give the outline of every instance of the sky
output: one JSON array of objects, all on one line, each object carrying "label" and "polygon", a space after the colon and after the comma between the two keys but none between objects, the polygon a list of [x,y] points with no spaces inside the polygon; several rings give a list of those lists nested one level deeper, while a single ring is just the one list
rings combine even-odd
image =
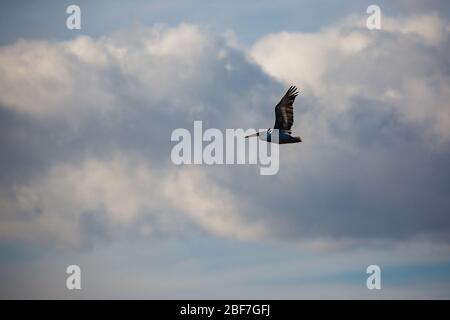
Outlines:
[{"label": "sky", "polygon": [[[0,298],[5,299],[337,299],[450,299],[450,92],[450,5],[448,1],[235,1],[96,1],[2,1],[0,7]],[[290,85],[298,86],[300,93],[296,100],[293,130],[304,142],[280,147],[280,171],[274,176],[262,176],[256,165],[174,165],[170,157],[172,148],[171,133],[178,128],[192,130],[195,119],[203,121],[203,128],[268,128],[274,125],[273,108]],[[66,29],[66,7],[75,3],[81,8],[81,30]],[[368,30],[366,7],[376,3],[382,12],[381,30]],[[82,290],[66,289],[66,267],[80,265]],[[381,290],[367,290],[367,266],[378,265],[381,270]]]}]

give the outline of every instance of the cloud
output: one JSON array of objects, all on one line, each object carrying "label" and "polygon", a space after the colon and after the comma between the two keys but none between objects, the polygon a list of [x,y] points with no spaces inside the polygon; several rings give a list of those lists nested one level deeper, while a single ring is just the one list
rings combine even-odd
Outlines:
[{"label": "cloud", "polygon": [[111,159],[90,159],[78,165],[61,165],[53,167],[48,174],[29,183],[15,188],[13,198],[3,197],[2,202],[2,212],[7,213],[7,217],[3,217],[0,233],[4,240],[39,241],[53,244],[59,247],[77,247],[91,245],[94,240],[136,235],[141,237],[162,236],[175,236],[188,232],[185,228],[196,226],[210,235],[248,240],[261,239],[268,231],[268,226],[244,219],[241,212],[243,208],[231,193],[209,180],[201,171],[193,169],[172,172],[152,169],[148,160],[129,155],[114,155]]},{"label": "cloud", "polygon": [[[21,40],[11,45],[0,48],[1,84],[2,141],[1,174],[2,215],[1,234],[3,239],[35,240],[75,247],[111,237],[136,233],[144,236],[185,233],[188,222],[212,235],[254,239],[264,234],[264,228],[243,218],[232,194],[209,181],[201,170],[178,170],[170,161],[170,133],[175,127],[191,127],[194,119],[203,119],[217,127],[224,127],[228,117],[237,118],[236,110],[262,100],[267,87],[277,86],[231,42],[229,36],[214,36],[197,26],[184,24],[174,28],[162,26],[125,31],[97,39],[84,36],[61,42]],[[234,111],[221,114],[225,107]],[[218,196],[210,197],[207,192],[213,192]]]},{"label": "cloud", "polygon": [[59,42],[41,41],[19,41],[12,45],[3,47],[0,54],[2,73],[1,81],[2,87],[0,103],[7,107],[36,116],[46,116],[63,113],[75,114],[85,111],[91,113],[108,111],[118,108],[131,97],[135,100],[142,99],[155,107],[162,97],[167,97],[170,90],[178,91],[181,85],[190,85],[171,97],[170,101],[165,100],[166,108],[176,108],[184,98],[183,93],[188,89],[193,89],[201,82],[205,80],[201,75],[199,66],[201,62],[208,66],[208,60],[213,59],[214,43],[206,33],[200,31],[196,26],[182,25],[175,29],[164,28],[142,29],[131,37],[129,33],[119,34],[114,37],[106,37],[95,40],[87,36],[81,36],[73,40]]},{"label": "cloud", "polygon": [[[239,93],[247,91],[247,95],[254,95],[253,90],[261,91],[252,82],[246,83],[246,79],[259,80],[262,88],[270,83],[257,66],[249,62],[243,53],[237,49],[229,35],[215,36],[194,25],[182,24],[177,27],[156,26],[151,28],[137,28],[94,39],[88,36],[80,36],[72,40],[57,42],[42,40],[20,40],[14,44],[2,47],[0,53],[1,78],[0,103],[6,108],[40,118],[69,117],[72,122],[77,122],[79,117],[101,115],[108,118],[139,107],[147,110],[169,114],[180,112],[190,115],[215,110],[227,99],[243,100]],[[230,106],[235,106],[234,101],[226,101]],[[237,92],[230,92],[232,87]]]},{"label": "cloud", "polygon": [[450,132],[449,104],[450,92],[448,62],[449,31],[448,22],[433,14],[420,16],[414,15],[397,19],[384,17],[382,31],[370,31],[365,28],[365,20],[360,17],[349,17],[337,25],[314,33],[286,32],[271,34],[258,41],[251,49],[251,55],[267,73],[286,84],[297,84],[302,92],[297,102],[295,130],[305,139],[300,151],[288,151],[280,170],[290,170],[281,182],[276,181],[272,188],[283,188],[283,195],[275,195],[265,204],[274,211],[281,202],[286,213],[283,217],[287,220],[284,234],[302,238],[326,237],[359,243],[376,238],[403,240],[416,236],[443,237],[449,231],[448,216],[450,205],[443,192],[449,190],[448,173],[445,163],[449,158]]},{"label": "cloud", "polygon": [[[354,106],[355,99],[361,98],[370,99],[379,105],[380,112],[392,112],[399,115],[399,119],[407,124],[416,124],[436,141],[449,143],[450,137],[450,120],[447,102],[450,98],[449,77],[448,68],[444,67],[449,63],[447,52],[449,44],[450,25],[433,13],[429,15],[413,15],[396,19],[383,16],[382,31],[371,31],[365,28],[365,20],[360,17],[349,17],[339,25],[323,29],[316,33],[290,33],[286,32],[268,35],[256,43],[252,48],[252,56],[262,67],[265,71],[277,79],[286,83],[296,83],[309,95],[314,95],[327,117],[350,111]],[[365,105],[358,105],[360,111]]]},{"label": "cloud", "polygon": [[211,233],[218,236],[223,236],[243,240],[260,240],[270,235],[269,227],[266,223],[252,219],[246,218],[246,213],[252,206],[230,191],[217,185],[205,174],[198,170],[190,170],[188,171],[182,171],[170,177],[165,184],[165,192],[169,196],[170,202],[184,212],[200,225]]},{"label": "cloud", "polygon": [[[102,161],[91,159],[77,167],[69,165],[61,165],[53,167],[48,174],[27,184],[16,187],[13,199],[3,199],[3,204],[14,201],[9,207],[15,207],[14,211],[9,210],[9,218],[2,221],[1,230],[2,238],[32,241],[37,238],[42,241],[51,242],[61,246],[79,246],[92,236],[108,235],[112,232],[118,232],[130,226],[145,209],[150,219],[158,196],[158,188],[152,190],[152,183],[158,179],[140,163],[135,163],[130,159],[123,159],[118,156],[110,160]],[[137,230],[147,232],[145,222]],[[86,221],[91,227],[98,226],[99,228],[84,229]]]},{"label": "cloud", "polygon": [[[246,52],[232,37],[214,35],[195,25],[159,26],[123,31],[96,39],[85,36],[62,42],[22,40],[0,48],[0,92],[2,143],[0,186],[2,211],[1,234],[3,239],[39,241],[77,247],[124,236],[171,237],[201,232],[217,237],[255,241],[265,240],[298,242],[312,250],[385,244],[395,241],[407,241],[412,238],[448,242],[449,213],[448,145],[450,137],[448,110],[449,87],[446,49],[448,45],[447,22],[434,15],[405,18],[402,23],[385,18],[386,29],[379,32],[367,31],[363,20],[350,17],[338,25],[315,33],[282,33],[267,35]],[[203,120],[204,127],[229,128],[270,127],[273,122],[273,109],[288,83],[298,85],[302,92],[297,101],[294,131],[304,138],[304,144],[282,148],[280,173],[273,177],[261,177],[253,166],[207,167],[176,167],[170,161],[170,132],[178,127],[191,128],[194,120]],[[417,28],[417,18],[427,27]]]}]

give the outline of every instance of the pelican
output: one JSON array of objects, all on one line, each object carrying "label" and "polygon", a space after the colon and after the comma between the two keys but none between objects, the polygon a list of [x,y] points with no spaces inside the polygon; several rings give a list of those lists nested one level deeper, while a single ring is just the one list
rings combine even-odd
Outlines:
[{"label": "pelican", "polygon": [[268,130],[258,132],[244,137],[246,138],[258,136],[262,141],[272,142],[271,137],[274,129],[278,129],[279,135],[279,144],[283,144],[303,142],[299,136],[292,136],[291,128],[293,124],[294,120],[293,103],[298,94],[297,88],[295,86],[291,86],[286,93],[282,98],[275,108],[275,123],[273,129],[269,128]]}]

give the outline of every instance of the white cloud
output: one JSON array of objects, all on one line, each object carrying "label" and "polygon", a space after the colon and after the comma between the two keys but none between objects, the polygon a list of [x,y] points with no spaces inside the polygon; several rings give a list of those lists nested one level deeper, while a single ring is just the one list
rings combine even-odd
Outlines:
[{"label": "white cloud", "polygon": [[245,219],[245,212],[249,208],[245,206],[242,198],[234,196],[232,192],[220,187],[199,170],[193,169],[188,169],[176,173],[169,177],[165,184],[165,193],[173,204],[192,218],[197,223],[214,235],[229,237],[242,240],[257,240],[262,239],[270,234],[267,226],[260,221],[253,219]]},{"label": "white cloud", "polygon": [[[224,72],[228,62],[223,58],[227,47],[218,45],[216,39],[196,26],[183,24],[175,28],[162,27],[143,28],[115,34],[97,39],[93,39],[87,36],[80,36],[72,40],[62,42],[21,40],[13,44],[0,48],[0,103],[5,107],[39,117],[46,117],[68,113],[73,116],[81,112],[103,112],[122,108],[130,101],[145,101],[148,106],[157,106],[171,110],[186,109],[194,94],[202,92],[211,80],[212,72],[204,72],[209,68],[216,68],[217,60],[223,59]],[[191,102],[189,110],[201,107]]]},{"label": "white cloud", "polygon": [[406,35],[419,36],[427,45],[434,46],[438,46],[448,39],[449,29],[450,25],[448,24],[436,14],[429,14],[425,15],[413,15],[406,18],[385,18],[383,22],[383,29],[395,33],[401,33]]},{"label": "white cloud", "polygon": [[[1,222],[2,237],[25,238],[32,241],[36,239],[51,240],[60,245],[80,245],[84,237],[80,219],[82,215],[90,215],[103,214],[105,219],[101,221],[105,228],[124,229],[131,224],[136,222],[137,217],[144,212],[148,215],[152,215],[160,195],[159,188],[152,187],[158,180],[154,173],[150,172],[144,164],[131,159],[118,156],[105,161],[90,159],[78,166],[68,165],[60,165],[52,168],[50,172],[25,185],[16,188],[16,216],[10,215],[10,219]],[[35,213],[26,219],[20,219],[20,212]]]},{"label": "white cloud", "polygon": [[76,165],[61,165],[53,167],[47,175],[43,175],[28,184],[16,187],[14,199],[2,198],[2,211],[6,210],[8,217],[4,218],[0,226],[0,233],[3,238],[33,241],[52,241],[57,246],[79,246],[85,244],[83,237],[90,238],[83,228],[83,218],[95,217],[100,218],[101,227],[107,234],[114,233],[120,237],[131,230],[147,237],[155,232],[180,235],[188,233],[185,226],[190,222],[212,235],[245,240],[257,240],[268,234],[266,226],[242,217],[242,208],[232,194],[215,183],[199,170],[193,168],[172,172],[168,171],[152,170],[150,161],[127,154],[127,156],[117,154],[110,159],[90,159]]},{"label": "white cloud", "polygon": [[[348,111],[354,107],[354,99],[363,97],[378,102],[381,113],[392,112],[397,113],[408,123],[419,125],[428,136],[439,143],[450,141],[450,115],[448,102],[450,98],[450,78],[448,72],[442,66],[448,64],[447,52],[449,37],[448,24],[436,15],[421,15],[395,19],[383,16],[382,31],[372,31],[365,28],[365,21],[359,17],[351,17],[345,20],[339,25],[324,29],[316,33],[285,32],[268,35],[256,43],[251,50],[253,57],[267,73],[288,84],[297,84],[306,94],[317,97],[318,107],[323,108],[323,115],[329,119]],[[361,104],[357,108],[364,109],[365,105]]]}]

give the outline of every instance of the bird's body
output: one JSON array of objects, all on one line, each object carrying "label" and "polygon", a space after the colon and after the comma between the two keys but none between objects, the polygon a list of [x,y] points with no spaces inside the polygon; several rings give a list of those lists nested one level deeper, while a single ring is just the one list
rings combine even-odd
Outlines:
[{"label": "bird's body", "polygon": [[275,108],[275,123],[273,129],[269,128],[268,130],[256,133],[245,137],[247,138],[257,136],[262,140],[269,142],[283,144],[295,143],[302,142],[301,138],[297,136],[292,136],[292,132],[291,130],[294,120],[293,104],[295,99],[298,94],[297,88],[295,86],[291,86],[284,96],[282,98]]},{"label": "bird's body", "polygon": [[[302,141],[300,137],[296,137],[292,136],[290,131],[282,130],[278,130],[278,143],[280,144],[297,143]],[[273,129],[268,129],[267,131],[259,132],[258,135],[259,139],[269,142],[276,142],[276,137],[275,137]]]}]

